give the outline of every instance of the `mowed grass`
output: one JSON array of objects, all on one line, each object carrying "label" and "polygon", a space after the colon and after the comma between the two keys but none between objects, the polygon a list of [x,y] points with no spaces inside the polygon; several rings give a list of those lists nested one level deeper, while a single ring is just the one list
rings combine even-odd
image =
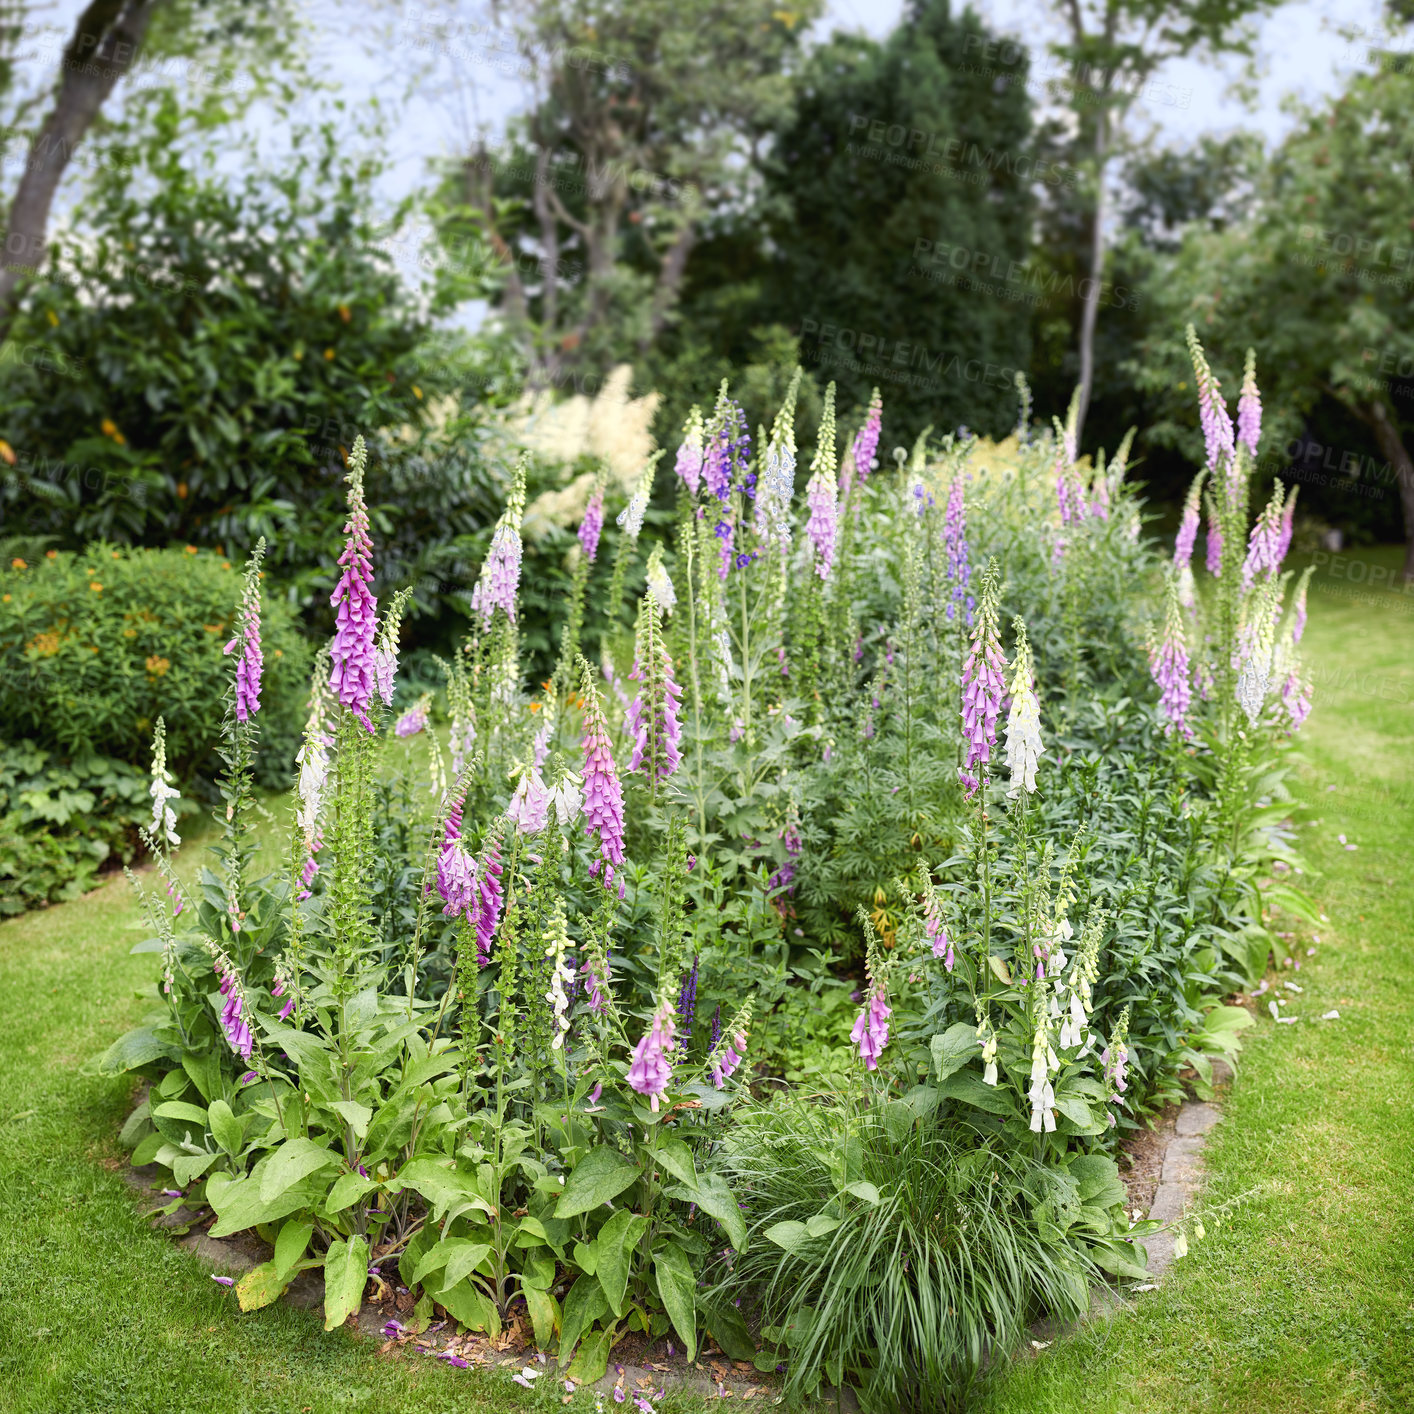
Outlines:
[{"label": "mowed grass", "polygon": [[[1315,956],[1304,959],[1284,1013],[1302,1020],[1278,1027],[1265,1012],[1248,1037],[1240,1071],[1208,1150],[1208,1203],[1247,1197],[1174,1268],[1159,1291],[1141,1296],[1133,1310],[1087,1328],[1012,1368],[982,1403],[989,1414],[1303,1414],[1414,1410],[1414,1004],[1414,596],[1368,588],[1373,565],[1392,572],[1401,557],[1383,549],[1322,562],[1313,581],[1304,652],[1317,684],[1315,709],[1300,739],[1301,842],[1310,864],[1303,880],[1326,914]],[[1340,1020],[1318,1020],[1334,1008]]]},{"label": "mowed grass", "polygon": [[[1313,588],[1306,652],[1318,682],[1317,708],[1303,736],[1304,841],[1311,888],[1330,918],[1285,1010],[1303,1019],[1295,1025],[1258,1024],[1208,1154],[1212,1200],[1246,1197],[1135,1310],[1071,1336],[1008,1371],[980,1404],[993,1414],[1162,1414],[1215,1410],[1255,1414],[1414,1409],[1414,1235],[1411,1231],[1414,958],[1409,943],[1414,897],[1414,598],[1374,590],[1368,603],[1323,591],[1367,592],[1328,571]],[[508,1375],[450,1370],[429,1359],[390,1361],[345,1331],[325,1334],[319,1315],[278,1305],[245,1316],[200,1262],[146,1225],[121,1174],[126,1159],[114,1140],[135,1087],[86,1074],[81,1067],[144,1012],[132,992],[155,977],[154,958],[127,954],[145,932],[126,884],[118,879],[76,903],[0,924],[0,1410],[28,1413],[253,1414],[359,1409],[397,1414],[560,1408],[564,1389],[547,1376],[533,1394],[511,1384]],[[655,1407],[700,1409],[702,1402],[674,1393]],[[193,871],[201,851],[188,844],[182,866]],[[592,1394],[581,1390],[569,1407],[592,1409]],[[1340,1021],[1315,1020],[1335,1007]]]}]

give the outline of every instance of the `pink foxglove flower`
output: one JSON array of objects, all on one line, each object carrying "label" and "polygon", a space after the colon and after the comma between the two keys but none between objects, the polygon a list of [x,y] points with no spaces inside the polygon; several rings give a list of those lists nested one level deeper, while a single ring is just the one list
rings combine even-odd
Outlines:
[{"label": "pink foxglove flower", "polygon": [[880,435],[882,422],[882,400],[878,387],[873,390],[865,421],[853,442],[853,457],[859,482],[864,482],[872,469]]},{"label": "pink foxglove flower", "polygon": [[838,496],[835,442],[834,382],[827,387],[817,446],[806,493],[809,512],[806,530],[815,552],[815,570],[821,579],[828,578],[835,557],[838,522]]},{"label": "pink foxglove flower", "polygon": [[595,970],[595,965],[591,959],[586,959],[581,965],[579,971],[583,978],[583,986],[590,1009],[597,1015],[602,1015],[607,1011],[608,1005],[607,990],[610,980],[608,974],[601,978]]},{"label": "pink foxglove flower", "polygon": [[888,1023],[893,1011],[888,1007],[883,986],[872,986],[868,1001],[862,1009],[851,1031],[851,1039],[858,1048],[867,1070],[872,1071],[876,1069],[882,1052],[888,1041]]},{"label": "pink foxglove flower", "polygon": [[684,425],[683,438],[676,455],[675,470],[692,494],[696,494],[703,469],[704,456],[703,433],[703,422],[700,409],[694,405]]},{"label": "pink foxglove flower", "polygon": [[527,454],[522,454],[517,464],[511,492],[505,509],[495,526],[490,547],[471,600],[472,611],[481,615],[483,630],[490,627],[496,609],[501,609],[509,621],[514,622],[522,558],[521,522],[524,513]]},{"label": "pink foxglove flower", "polygon": [[475,913],[474,917],[479,964],[484,967],[490,963],[492,945],[498,928],[503,895],[500,881],[503,871],[498,837],[493,833],[488,842],[477,873]]},{"label": "pink foxglove flower", "polygon": [[1281,482],[1277,481],[1270,501],[1260,514],[1250,534],[1248,550],[1241,571],[1243,587],[1249,589],[1259,575],[1272,575],[1279,569],[1283,552],[1281,547],[1282,531],[1282,502],[1283,490]]},{"label": "pink foxglove flower", "polygon": [[506,813],[507,817],[521,834],[534,834],[543,831],[548,825],[550,809],[550,793],[537,767],[532,766],[523,771]]},{"label": "pink foxglove flower", "polygon": [[944,520],[943,537],[950,591],[946,618],[953,620],[961,606],[964,611],[966,625],[971,628],[975,601],[968,591],[971,577],[970,553],[966,535],[965,489],[962,475],[958,472],[950,485]]},{"label": "pink foxglove flower", "polygon": [[633,1051],[627,1077],[630,1087],[638,1093],[649,1096],[651,1108],[656,1112],[659,1108],[659,1097],[663,1094],[671,1080],[672,1071],[666,1053],[674,1048],[674,1018],[672,1006],[665,1001],[655,1013],[649,1031],[640,1039]]},{"label": "pink foxglove flower", "polygon": [[1293,731],[1300,730],[1309,715],[1311,708],[1311,685],[1302,681],[1297,670],[1291,670],[1284,682],[1281,693],[1282,702],[1288,713]]},{"label": "pink foxglove flower", "polygon": [[1161,693],[1160,709],[1165,719],[1164,731],[1167,736],[1178,730],[1187,740],[1193,733],[1187,719],[1191,701],[1189,678],[1190,666],[1176,580],[1171,579],[1168,588],[1166,615],[1162,639],[1151,657],[1151,674]]},{"label": "pink foxglove flower", "polygon": [[960,771],[960,779],[976,781],[975,768],[989,764],[996,739],[996,724],[1005,690],[1002,675],[1005,662],[998,640],[999,571],[994,557],[989,563],[984,576],[980,601],[971,636],[971,647],[963,668],[961,721],[966,746],[964,764]]},{"label": "pink foxglove flower", "polygon": [[406,738],[420,733],[425,730],[428,724],[431,702],[430,694],[424,694],[414,706],[400,716],[395,725],[395,734],[400,738]]},{"label": "pink foxglove flower", "polygon": [[1059,1070],[1059,1061],[1050,1042],[1044,983],[1038,982],[1035,986],[1033,1009],[1033,1026],[1031,1083],[1027,1093],[1032,1106],[1030,1129],[1034,1132],[1054,1132],[1056,1127],[1054,1090],[1050,1077],[1052,1073]]},{"label": "pink foxglove flower", "polygon": [[1187,340],[1194,367],[1199,401],[1199,415],[1205,443],[1207,469],[1213,473],[1232,461],[1235,448],[1232,420],[1220,390],[1220,385],[1208,364],[1192,324],[1187,327]]},{"label": "pink foxglove flower", "polygon": [[602,486],[596,485],[586,508],[578,533],[579,542],[586,559],[592,563],[596,557],[604,522],[604,490]]},{"label": "pink foxglove flower", "polygon": [[253,1048],[253,1037],[245,1015],[245,998],[239,977],[222,954],[213,965],[220,980],[220,991],[225,1000],[219,1018],[222,1031],[233,1052],[248,1060]]},{"label": "pink foxglove flower", "polygon": [[725,1088],[725,1081],[730,1078],[740,1064],[747,1048],[747,1037],[744,1031],[737,1029],[726,1042],[715,1049],[708,1061],[708,1070],[716,1089],[721,1090]]},{"label": "pink foxglove flower", "polygon": [[630,677],[641,684],[640,691],[628,708],[628,726],[635,739],[629,772],[637,773],[648,769],[656,782],[665,780],[677,770],[681,762],[680,744],[681,732],[679,717],[681,689],[673,679],[673,665],[661,638],[660,609],[650,590],[645,596],[639,618],[635,662]]},{"label": "pink foxglove flower", "polygon": [[1260,432],[1262,408],[1255,377],[1255,352],[1250,348],[1247,353],[1243,381],[1238,403],[1237,441],[1247,448],[1252,457],[1256,457]]},{"label": "pink foxglove flower", "polygon": [[1206,543],[1206,567],[1209,573],[1216,576],[1221,573],[1223,557],[1223,536],[1215,509],[1210,504]]},{"label": "pink foxglove flower", "polygon": [[363,483],[367,449],[360,434],[349,457],[349,517],[345,527],[348,542],[338,561],[343,571],[329,602],[337,611],[335,638],[330,651],[332,664],[330,686],[336,697],[372,733],[367,714],[375,684],[376,599],[372,593],[372,547]]},{"label": "pink foxglove flower", "polygon": [[613,759],[607,728],[597,688],[586,664],[584,668],[585,735],[583,741],[584,761],[582,775],[586,832],[598,836],[600,858],[591,866],[591,873],[596,873],[602,864],[605,887],[611,886],[615,867],[623,863],[624,820],[622,788]]},{"label": "pink foxglove flower", "polygon": [[244,724],[259,710],[263,659],[260,634],[260,565],[265,552],[265,540],[261,536],[246,567],[236,635],[223,648],[227,655],[239,651],[234,684],[235,714],[238,722]]}]

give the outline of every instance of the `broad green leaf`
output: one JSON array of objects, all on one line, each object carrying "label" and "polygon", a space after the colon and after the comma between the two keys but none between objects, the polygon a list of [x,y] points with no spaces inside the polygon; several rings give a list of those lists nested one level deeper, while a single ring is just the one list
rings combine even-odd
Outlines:
[{"label": "broad green leaf", "polygon": [[626,1291],[634,1253],[649,1225],[647,1218],[622,1208],[612,1215],[596,1236],[597,1260],[597,1277],[616,1318],[624,1316]]},{"label": "broad green leaf", "polygon": [[437,1160],[423,1158],[413,1160],[406,1164],[388,1185],[390,1191],[397,1192],[406,1187],[411,1187],[441,1211],[457,1201],[469,1205],[492,1216],[496,1214],[496,1208],[483,1198],[471,1176]]},{"label": "broad green leaf", "polygon": [[313,1230],[312,1222],[299,1219],[291,1219],[282,1226],[274,1245],[274,1265],[283,1280],[288,1280],[296,1265],[304,1255]]},{"label": "broad green leaf", "polygon": [[1070,1173],[1077,1180],[1077,1192],[1080,1202],[1103,1209],[1126,1203],[1127,1195],[1119,1176],[1118,1166],[1114,1161],[1102,1155],[1075,1155],[1069,1162]]},{"label": "broad green leaf", "polygon": [[766,1229],[764,1235],[771,1242],[793,1255],[798,1255],[803,1246],[809,1241],[810,1235],[806,1224],[796,1221],[781,1221]]},{"label": "broad green leaf", "polygon": [[275,1262],[265,1262],[247,1272],[237,1283],[235,1290],[242,1311],[249,1311],[269,1305],[279,1297],[286,1288],[288,1277],[281,1275]]},{"label": "broad green leaf", "polygon": [[335,1329],[344,1324],[348,1317],[359,1310],[367,1278],[368,1250],[367,1238],[356,1236],[346,1241],[341,1239],[333,1242],[327,1252],[324,1265],[325,1290],[324,1305],[326,1331]]},{"label": "broad green leaf", "polygon": [[295,1185],[268,1202],[262,1199],[258,1182],[251,1175],[231,1182],[223,1173],[208,1178],[205,1196],[208,1203],[218,1215],[218,1222],[209,1230],[212,1237],[222,1237],[265,1223],[273,1222],[309,1205],[311,1200],[310,1192],[304,1185]]},{"label": "broad green leaf", "polygon": [[700,1209],[714,1218],[721,1224],[734,1248],[744,1252],[747,1241],[747,1227],[737,1200],[727,1183],[718,1173],[708,1173],[701,1176],[695,1190],[679,1190],[676,1195],[690,1202],[695,1201]]},{"label": "broad green leaf", "polygon": [[376,1181],[356,1172],[340,1174],[333,1184],[325,1201],[324,1207],[331,1214],[342,1211],[371,1190],[377,1187]]},{"label": "broad green leaf", "polygon": [[218,1057],[212,1051],[200,1055],[189,1053],[183,1055],[182,1067],[202,1096],[209,1104],[222,1094],[221,1064]]},{"label": "broad green leaf", "polygon": [[456,1285],[435,1291],[435,1300],[443,1305],[454,1318],[469,1329],[484,1331],[493,1339],[499,1336],[502,1327],[495,1303],[471,1281],[464,1281]]},{"label": "broad green leaf", "polygon": [[675,1329],[684,1342],[688,1362],[695,1360],[697,1351],[695,1319],[696,1297],[696,1280],[686,1254],[680,1246],[669,1239],[653,1253],[653,1261],[660,1297]]},{"label": "broad green leaf", "polygon": [[367,1106],[351,1100],[340,1100],[334,1102],[329,1106],[349,1124],[357,1138],[362,1139],[366,1136],[369,1123],[372,1117],[372,1110]]},{"label": "broad green leaf", "polygon": [[660,1140],[656,1155],[656,1159],[662,1166],[682,1183],[690,1187],[696,1187],[697,1177],[691,1150],[685,1142],[675,1137]]},{"label": "broad green leaf", "polygon": [[607,1300],[597,1278],[582,1274],[575,1281],[564,1301],[558,1363],[563,1367],[567,1365],[581,1334],[609,1309]]},{"label": "broad green leaf", "polygon": [[608,1331],[597,1329],[588,1334],[581,1342],[578,1350],[567,1372],[567,1378],[586,1384],[594,1384],[605,1377],[611,1347],[611,1337]]},{"label": "broad green leaf", "polygon": [[595,1275],[597,1270],[598,1256],[598,1248],[595,1242],[588,1243],[576,1242],[574,1248],[574,1260],[580,1270],[591,1275]]},{"label": "broad green leaf", "polygon": [[537,1348],[543,1350],[549,1346],[561,1321],[559,1305],[549,1291],[530,1286],[522,1286],[522,1291],[531,1320]]},{"label": "broad green leaf", "polygon": [[[728,1358],[735,1361],[750,1361],[756,1356],[756,1348],[748,1328],[739,1310],[727,1302],[711,1302],[699,1299],[698,1306],[703,1316],[707,1329]],[[770,1368],[774,1371],[775,1365],[774,1359]]]},{"label": "broad green leaf", "polygon": [[861,1180],[847,1185],[844,1190],[872,1206],[877,1206],[882,1199],[876,1186],[870,1182]]},{"label": "broad green leaf", "polygon": [[1098,1266],[1114,1275],[1139,1280],[1152,1279],[1152,1275],[1138,1259],[1141,1251],[1147,1261],[1147,1251],[1140,1245],[1137,1252],[1135,1246],[1118,1239],[1111,1238],[1095,1240],[1088,1251]]},{"label": "broad green leaf", "polygon": [[1101,1133],[1107,1126],[1103,1118],[1097,1119],[1087,1102],[1077,1094],[1057,1094],[1055,1098],[1055,1107],[1058,1113],[1065,1117],[1080,1133]]},{"label": "broad green leaf", "polygon": [[613,1199],[636,1181],[640,1173],[639,1168],[616,1150],[602,1146],[592,1150],[578,1163],[568,1179],[554,1215],[560,1219],[566,1219],[592,1210]]},{"label": "broad green leaf", "polygon": [[536,1289],[548,1291],[554,1283],[556,1274],[556,1262],[554,1256],[547,1251],[527,1253],[521,1273],[521,1282],[523,1289]]},{"label": "broad green leaf", "polygon": [[173,1158],[171,1166],[175,1184],[179,1188],[185,1189],[216,1162],[218,1155],[212,1152],[198,1155],[183,1154]]},{"label": "broad green leaf", "polygon": [[959,1070],[974,1056],[981,1053],[975,1026],[965,1022],[957,1022],[944,1033],[936,1034],[931,1038],[930,1047],[936,1078],[942,1080]]},{"label": "broad green leaf", "polygon": [[989,1086],[978,1073],[968,1068],[954,1073],[940,1083],[939,1088],[944,1097],[964,1103],[989,1113],[1012,1116],[1016,1111],[1015,1104],[1008,1090],[1000,1086]]},{"label": "broad green leaf", "polygon": [[490,1244],[474,1242],[463,1238],[445,1240],[444,1245],[449,1249],[443,1277],[443,1285],[449,1288],[455,1286],[474,1271],[485,1259],[491,1250]]},{"label": "broad green leaf", "polygon": [[151,1112],[155,1118],[164,1118],[199,1126],[200,1132],[204,1134],[207,1127],[207,1111],[191,1103],[180,1101],[166,1101],[156,1106]]},{"label": "broad green leaf", "polygon": [[997,955],[988,955],[988,962],[991,969],[998,979],[1006,986],[1011,986],[1012,979],[1008,965],[1004,958]]},{"label": "broad green leaf", "polygon": [[336,1164],[340,1161],[334,1153],[306,1138],[296,1137],[287,1140],[270,1154],[264,1162],[260,1183],[262,1200],[269,1202],[309,1175],[327,1166]]},{"label": "broad green leaf", "polygon": [[135,1069],[160,1059],[176,1062],[180,1059],[181,1052],[178,1046],[157,1036],[151,1028],[143,1027],[130,1032],[117,1039],[94,1063],[97,1074],[112,1075]]},{"label": "broad green leaf", "polygon": [[827,1235],[842,1225],[840,1220],[823,1214],[817,1214],[806,1221],[806,1228],[810,1237],[815,1238]]},{"label": "broad green leaf", "polygon": [[238,1157],[244,1147],[244,1124],[238,1120],[226,1101],[219,1098],[211,1102],[208,1112],[208,1122],[212,1135],[225,1151],[233,1157]]},{"label": "broad green leaf", "polygon": [[1236,1006],[1220,1005],[1211,1009],[1204,1017],[1203,1029],[1207,1032],[1215,1035],[1223,1031],[1235,1031],[1244,1029],[1254,1024],[1254,1018],[1246,1009]]}]

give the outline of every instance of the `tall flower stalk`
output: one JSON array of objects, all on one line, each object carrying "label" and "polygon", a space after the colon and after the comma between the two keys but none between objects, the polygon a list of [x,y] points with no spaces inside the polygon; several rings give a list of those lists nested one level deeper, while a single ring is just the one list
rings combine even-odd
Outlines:
[{"label": "tall flower stalk", "polygon": [[681,689],[674,680],[672,663],[662,638],[661,610],[651,589],[645,593],[640,609],[634,667],[629,677],[641,685],[629,708],[628,722],[634,743],[629,773],[646,772],[650,791],[655,795],[660,784],[676,772],[681,763],[680,740]]},{"label": "tall flower stalk", "polygon": [[587,662],[581,657],[581,689],[584,703],[585,725],[582,778],[583,800],[586,833],[597,837],[599,856],[591,865],[591,875],[598,875],[601,869],[605,888],[612,887],[615,868],[623,863],[624,826],[623,793],[612,753],[607,724],[594,676]]},{"label": "tall flower stalk", "polygon": [[363,436],[357,437],[349,457],[347,474],[349,515],[345,527],[346,545],[338,560],[342,573],[329,602],[336,611],[336,631],[331,650],[331,687],[339,703],[348,708],[370,734],[374,730],[367,714],[376,683],[377,600],[372,592],[373,568],[369,518],[364,496],[364,477],[367,455]]},{"label": "tall flower stalk", "polygon": [[806,497],[809,510],[806,531],[814,551],[813,567],[820,580],[828,579],[835,559],[838,530],[838,497],[835,440],[835,385],[832,381],[827,387],[816,452],[811,467],[811,476],[807,485]]}]

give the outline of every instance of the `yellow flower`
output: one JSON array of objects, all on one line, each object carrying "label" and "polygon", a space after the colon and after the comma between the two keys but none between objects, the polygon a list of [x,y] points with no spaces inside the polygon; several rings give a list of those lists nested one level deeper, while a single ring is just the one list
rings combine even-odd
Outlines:
[{"label": "yellow flower", "polygon": [[52,326],[57,327],[60,322],[59,318],[55,312],[51,309],[46,311],[47,316]]},{"label": "yellow flower", "polygon": [[101,423],[101,429],[103,433],[111,438],[120,445],[125,445],[125,438],[111,419],[105,417]]},{"label": "yellow flower", "polygon": [[199,552],[196,546],[190,545],[185,546],[186,554],[195,555]]},{"label": "yellow flower", "polygon": [[12,560],[12,568],[22,570],[27,568],[26,562],[21,558],[17,557]]},{"label": "yellow flower", "polygon": [[414,384],[415,385],[411,385],[412,391],[415,397],[419,400],[423,400],[423,393],[419,386]]},{"label": "yellow flower", "polygon": [[12,597],[9,593],[3,594],[3,602],[7,603],[11,601]]},{"label": "yellow flower", "polygon": [[99,581],[90,581],[90,590],[93,592],[102,592],[103,586]]},{"label": "yellow flower", "polygon": [[15,466],[17,459],[15,454],[9,443],[3,439],[0,439],[0,459],[3,459],[9,466]]},{"label": "yellow flower", "polygon": [[178,483],[176,487],[176,493],[179,499],[186,499],[188,495],[188,488],[187,483],[183,481]]},{"label": "yellow flower", "polygon": [[324,358],[328,361],[332,361],[335,357],[335,351],[331,346],[324,351]]},{"label": "yellow flower", "polygon": [[165,676],[170,667],[170,662],[167,658],[151,654],[146,660],[146,667],[149,674],[155,677]]}]

